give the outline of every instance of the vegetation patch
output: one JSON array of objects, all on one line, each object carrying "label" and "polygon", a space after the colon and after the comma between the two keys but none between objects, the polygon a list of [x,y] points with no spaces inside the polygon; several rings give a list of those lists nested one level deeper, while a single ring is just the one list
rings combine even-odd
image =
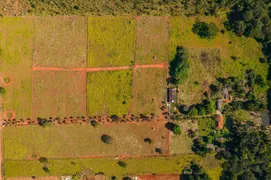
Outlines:
[{"label": "vegetation patch", "polygon": [[216,126],[216,119],[212,118],[199,118],[198,121],[198,131],[200,136],[207,136],[215,130]]},{"label": "vegetation patch", "polygon": [[33,111],[32,115],[33,119],[39,118],[60,117],[58,118],[69,116],[85,116],[86,112],[86,78],[85,73],[80,72],[50,71],[34,71],[33,74],[33,98],[32,107]]},{"label": "vegetation patch", "polygon": [[35,35],[34,62],[33,60],[34,66],[57,67],[86,67],[87,40],[87,19],[84,17],[35,17]]},{"label": "vegetation patch", "polygon": [[[13,81],[9,86],[5,86],[6,93],[3,97],[3,109],[16,112],[16,118],[26,118],[30,117],[31,113],[31,101],[32,85],[31,83],[32,79],[31,75],[32,61],[33,33],[34,25],[34,19],[31,17],[2,17],[0,20],[0,46],[1,52],[0,57],[1,65],[0,69],[1,73],[5,74],[9,74]],[[3,79],[7,84],[8,79]]]},{"label": "vegetation patch", "polygon": [[169,24],[168,19],[169,18],[165,17],[145,16],[141,16],[137,18],[137,35],[136,58],[136,64],[156,64],[166,62],[168,61],[169,53]]},{"label": "vegetation patch", "polygon": [[132,87],[131,89],[132,77],[132,71],[128,70],[124,70],[120,71],[101,72],[89,73],[87,75],[87,115],[102,115],[106,114],[111,115],[120,115],[127,114],[129,110],[130,106],[130,102]]},{"label": "vegetation patch", "polygon": [[[155,154],[155,148],[158,147],[162,149],[166,154],[168,151],[168,133],[167,129],[157,123],[132,124],[124,123],[119,124],[112,124],[109,126],[102,124],[96,127],[92,127],[91,125],[78,125],[52,126],[48,128],[44,128],[40,126],[8,127],[4,128],[4,159],[19,160],[27,159],[31,158],[33,154],[39,155],[40,157],[53,158],[75,158],[93,156],[115,156],[119,155],[124,156],[128,155],[133,156],[142,156]],[[149,144],[143,141],[146,136],[153,140],[153,143]]]},{"label": "vegetation patch", "polygon": [[121,66],[130,65],[134,64],[135,42],[136,36],[136,23],[135,18],[127,17],[89,17],[88,22],[88,67],[97,66]]},{"label": "vegetation patch", "polygon": [[133,88],[133,94],[131,102],[131,113],[134,114],[149,114],[153,113],[159,115],[161,112],[160,107],[161,109],[162,103],[164,100],[165,102],[166,92],[166,87],[167,69],[143,69],[137,68],[139,69],[134,69]]}]

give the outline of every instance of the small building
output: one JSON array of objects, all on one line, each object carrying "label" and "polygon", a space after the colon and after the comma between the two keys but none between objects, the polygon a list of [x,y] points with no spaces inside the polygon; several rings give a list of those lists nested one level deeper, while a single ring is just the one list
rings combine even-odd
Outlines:
[{"label": "small building", "polygon": [[221,112],[222,110],[223,103],[223,99],[218,99],[216,103],[216,109]]},{"label": "small building", "polygon": [[61,180],[71,180],[72,178],[72,176],[61,176]]},{"label": "small building", "polygon": [[167,91],[167,97],[168,103],[176,103],[177,101],[177,89],[175,88],[168,88]]},{"label": "small building", "polygon": [[266,111],[262,113],[261,116],[262,122],[264,126],[270,126],[271,125],[270,122],[271,124],[270,118],[270,114]]},{"label": "small building", "polygon": [[220,114],[218,114],[216,115],[217,121],[217,127],[218,129],[222,129],[224,126],[224,116]]}]

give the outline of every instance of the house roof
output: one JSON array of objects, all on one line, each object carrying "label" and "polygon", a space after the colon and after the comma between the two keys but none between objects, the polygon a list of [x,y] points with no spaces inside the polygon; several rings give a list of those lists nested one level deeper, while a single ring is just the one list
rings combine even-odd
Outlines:
[{"label": "house roof", "polygon": [[217,128],[222,129],[224,126],[224,119],[223,115],[217,115]]},{"label": "house roof", "polygon": [[177,99],[177,95],[176,88],[168,88],[168,102],[173,103],[175,103]]},{"label": "house roof", "polygon": [[264,126],[269,126],[270,124],[270,116],[268,112],[266,112],[268,111],[264,112],[261,114],[261,118]]}]

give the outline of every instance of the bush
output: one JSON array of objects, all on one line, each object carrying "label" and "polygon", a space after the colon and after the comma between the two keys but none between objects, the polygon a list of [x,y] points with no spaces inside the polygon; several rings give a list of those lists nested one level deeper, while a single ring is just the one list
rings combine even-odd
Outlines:
[{"label": "bush", "polygon": [[194,107],[192,107],[189,112],[188,115],[192,117],[197,116],[198,116],[198,110]]},{"label": "bush", "polygon": [[0,95],[2,95],[6,94],[6,90],[2,87],[0,87]]},{"label": "bush", "polygon": [[207,39],[212,39],[216,36],[219,31],[219,30],[215,23],[212,23],[212,22],[208,24],[209,23],[203,22],[198,22],[194,24],[192,29],[193,33],[197,34],[198,35],[202,38]]},{"label": "bush", "polygon": [[48,161],[49,160],[45,157],[40,157],[39,160],[41,163],[47,163]]},{"label": "bush", "polygon": [[98,122],[94,120],[93,121],[92,119],[91,124],[93,127],[97,127],[98,126]]},{"label": "bush", "polygon": [[179,125],[175,124],[175,126],[173,128],[173,133],[177,135],[180,135],[181,133],[181,127]]},{"label": "bush", "polygon": [[149,144],[153,143],[153,139],[152,141],[150,138],[146,138],[145,137],[144,142],[147,142]]},{"label": "bush", "polygon": [[113,138],[111,136],[104,134],[101,136],[101,139],[104,143],[109,144],[111,144],[113,140]]},{"label": "bush", "polygon": [[127,163],[126,163],[122,161],[118,161],[118,165],[124,168],[128,167],[127,166]]},{"label": "bush", "polygon": [[260,59],[259,57],[259,62],[261,63],[265,63],[266,61],[266,59],[261,57]]},{"label": "bush", "polygon": [[156,148],[155,151],[157,153],[162,154],[163,152],[161,148]]},{"label": "bush", "polygon": [[43,167],[43,169],[46,173],[50,173],[50,169],[49,171],[48,167]]}]

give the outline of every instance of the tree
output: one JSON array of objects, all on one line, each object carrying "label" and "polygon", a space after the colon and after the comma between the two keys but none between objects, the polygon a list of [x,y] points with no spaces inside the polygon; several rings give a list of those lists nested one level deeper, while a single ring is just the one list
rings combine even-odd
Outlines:
[{"label": "tree", "polygon": [[211,178],[209,176],[204,170],[201,166],[193,162],[191,162],[191,164],[189,168],[185,168],[182,173],[181,178],[181,179],[186,180],[210,180]]},{"label": "tree", "polygon": [[43,169],[46,173],[50,173],[50,169],[49,171],[48,167],[44,166],[46,167],[43,167]]},{"label": "tree", "polygon": [[122,161],[118,161],[118,165],[124,168],[128,167],[127,166],[127,163],[126,163]]},{"label": "tree", "polygon": [[214,100],[210,100],[212,101],[207,101],[205,106],[206,114],[213,114],[216,110],[216,104]]},{"label": "tree", "polygon": [[97,127],[98,126],[98,122],[94,120],[93,121],[92,119],[91,124],[93,127]]},{"label": "tree", "polygon": [[202,137],[200,137],[198,138],[193,140],[193,144],[192,149],[196,154],[203,156],[205,156],[209,151],[207,147],[207,146],[206,142],[204,142]]},{"label": "tree", "polygon": [[160,148],[155,148],[155,152],[161,154],[163,154],[163,150]]},{"label": "tree", "polygon": [[111,144],[113,140],[113,138],[111,136],[104,134],[101,136],[101,139],[104,143],[109,144]]},{"label": "tree", "polygon": [[198,35],[202,38],[207,39],[212,39],[216,36],[219,31],[219,30],[216,24],[211,22],[211,23],[207,24],[209,23],[203,22],[196,22],[193,26],[192,30],[193,32],[194,33]]},{"label": "tree", "polygon": [[39,160],[41,163],[47,163],[48,161],[49,160],[45,157],[40,157]]},{"label": "tree", "polygon": [[174,59],[170,64],[170,69],[169,73],[171,76],[173,80],[172,79],[172,83],[177,85],[180,84],[184,83],[186,79],[187,79],[190,72],[190,63],[188,51],[184,47],[180,46],[181,47],[177,47],[177,52]]},{"label": "tree", "polygon": [[197,116],[198,116],[198,112],[197,108],[193,107],[192,107],[188,113],[188,115],[192,117]]},{"label": "tree", "polygon": [[146,138],[145,137],[144,142],[147,142],[149,144],[153,143],[153,139],[152,141],[150,138]]},{"label": "tree", "polygon": [[181,127],[179,125],[175,124],[175,126],[173,128],[173,133],[177,135],[180,135],[181,133]]},{"label": "tree", "polygon": [[0,87],[0,95],[4,95],[6,92],[6,90],[2,87]]}]

